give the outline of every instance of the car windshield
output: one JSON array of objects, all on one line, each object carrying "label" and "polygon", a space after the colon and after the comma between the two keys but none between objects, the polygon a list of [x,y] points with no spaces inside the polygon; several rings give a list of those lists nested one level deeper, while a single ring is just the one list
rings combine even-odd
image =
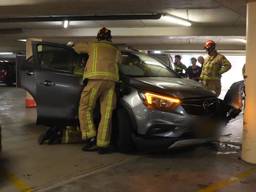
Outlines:
[{"label": "car windshield", "polygon": [[172,70],[167,68],[164,64],[156,59],[149,56],[148,55],[139,53],[133,54],[127,53],[129,54],[123,54],[122,57],[122,61],[120,67],[120,71],[122,75],[133,77],[173,77],[177,78],[178,77]]}]

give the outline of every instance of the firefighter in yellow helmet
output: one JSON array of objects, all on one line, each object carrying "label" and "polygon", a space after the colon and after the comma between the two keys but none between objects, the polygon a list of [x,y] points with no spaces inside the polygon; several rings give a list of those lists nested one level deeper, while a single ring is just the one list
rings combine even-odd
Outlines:
[{"label": "firefighter in yellow helmet", "polygon": [[202,71],[200,77],[200,79],[204,87],[212,91],[218,96],[220,95],[221,91],[221,78],[222,74],[226,72],[231,68],[231,64],[224,55],[221,54],[217,52],[216,48],[216,44],[213,40],[209,40],[205,43],[204,47],[206,50],[208,54],[208,56],[205,61],[203,65]]},{"label": "firefighter in yellow helmet", "polygon": [[[115,107],[116,103],[115,82],[119,80],[119,73],[118,66],[121,58],[121,54],[117,47],[112,44],[112,40],[111,31],[103,27],[98,33],[97,37],[97,41],[88,45],[88,50],[89,58],[85,67],[84,72],[83,78],[88,81],[81,94],[79,109],[79,116],[80,126],[82,134],[82,138],[85,142],[83,149],[85,151],[91,151],[98,150],[99,153],[106,153],[110,151],[111,127],[112,112]],[[97,101],[100,101],[101,118],[97,132],[93,120],[93,112]]]}]

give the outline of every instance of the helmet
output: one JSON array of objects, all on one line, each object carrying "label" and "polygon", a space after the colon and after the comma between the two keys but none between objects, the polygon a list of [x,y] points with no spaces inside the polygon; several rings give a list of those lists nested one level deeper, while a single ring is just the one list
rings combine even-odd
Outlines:
[{"label": "helmet", "polygon": [[97,35],[98,42],[99,41],[104,40],[111,41],[112,37],[111,34],[111,30],[106,29],[108,28],[102,27],[104,28],[100,29]]},{"label": "helmet", "polygon": [[214,49],[216,47],[216,43],[212,40],[209,40],[205,42],[204,49]]}]

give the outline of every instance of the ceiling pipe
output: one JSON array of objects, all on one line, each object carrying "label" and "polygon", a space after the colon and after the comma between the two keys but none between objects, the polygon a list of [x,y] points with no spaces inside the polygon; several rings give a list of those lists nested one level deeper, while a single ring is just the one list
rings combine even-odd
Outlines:
[{"label": "ceiling pipe", "polygon": [[168,14],[162,14],[161,19],[161,20],[175,24],[184,26],[189,27],[193,24],[188,20],[172,15]]},{"label": "ceiling pipe", "polygon": [[1,30],[0,28],[0,35],[11,35],[22,34],[23,30],[20,28],[5,28],[7,29],[2,28]]},{"label": "ceiling pipe", "polygon": [[61,21],[67,20],[72,21],[77,21],[96,20],[156,20],[161,18],[162,14],[160,13],[155,13],[157,14],[152,14],[124,15],[104,15],[84,16],[68,15],[58,16],[45,16],[25,17],[16,17],[4,18],[0,18],[0,23],[20,22],[42,22]]}]

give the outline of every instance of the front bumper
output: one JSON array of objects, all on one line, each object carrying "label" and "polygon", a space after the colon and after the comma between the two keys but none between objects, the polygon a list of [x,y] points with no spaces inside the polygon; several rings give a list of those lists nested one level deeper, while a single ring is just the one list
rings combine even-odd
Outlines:
[{"label": "front bumper", "polygon": [[197,132],[197,127],[200,127],[202,125],[206,125],[215,118],[217,111],[213,113],[210,113],[204,116],[203,115],[192,115],[186,112],[183,106],[179,106],[176,110],[169,112],[165,112],[157,110],[152,110],[147,108],[143,103],[137,91],[135,91],[131,94],[123,98],[125,102],[129,105],[134,117],[135,122],[136,126],[136,135],[145,138],[155,139],[157,144],[157,140],[164,140],[163,144],[164,143],[172,143],[180,139],[185,138],[192,138],[196,137],[194,133]]},{"label": "front bumper", "polygon": [[132,137],[137,149],[139,150],[148,151],[164,151],[174,149],[191,146],[198,145],[199,145],[212,142],[217,140],[213,137],[203,138],[189,138],[184,137],[174,138],[158,137],[146,138],[142,136],[134,135]]}]

